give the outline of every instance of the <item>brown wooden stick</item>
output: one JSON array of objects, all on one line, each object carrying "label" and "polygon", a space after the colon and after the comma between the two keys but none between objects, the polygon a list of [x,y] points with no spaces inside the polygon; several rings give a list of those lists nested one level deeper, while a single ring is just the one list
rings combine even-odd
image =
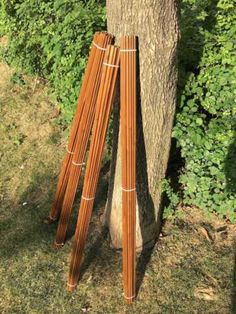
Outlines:
[{"label": "brown wooden stick", "polygon": [[75,240],[73,248],[69,274],[68,287],[68,291],[73,291],[77,283],[79,275],[79,271],[88,230],[91,215],[94,201],[97,184],[101,165],[102,155],[111,108],[119,64],[119,48],[115,46],[108,46],[103,67],[101,83],[99,90],[97,101],[95,117],[89,154],[87,164],[81,201],[75,236]]}]

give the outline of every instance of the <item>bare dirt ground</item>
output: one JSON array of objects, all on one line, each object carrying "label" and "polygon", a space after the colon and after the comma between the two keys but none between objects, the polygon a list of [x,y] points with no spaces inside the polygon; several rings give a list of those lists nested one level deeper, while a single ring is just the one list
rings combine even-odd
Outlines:
[{"label": "bare dirt ground", "polygon": [[[214,313],[219,314],[236,313],[235,226],[213,216],[209,218],[198,208],[180,208],[178,218],[164,223],[161,235],[155,247],[151,250],[142,253],[137,260],[137,283],[139,289],[137,299],[131,307],[124,304],[122,289],[121,252],[111,248],[108,233],[101,228],[100,218],[105,205],[107,186],[107,174],[102,176],[96,201],[80,281],[75,293],[67,294],[66,285],[72,241],[69,240],[61,250],[56,250],[52,245],[56,229],[55,225],[48,226],[42,223],[42,219],[47,215],[51,205],[56,184],[58,171],[65,149],[65,136],[57,123],[58,109],[48,96],[46,86],[36,79],[24,77],[22,82],[13,84],[11,79],[14,71],[4,64],[0,64],[0,176],[1,180],[0,191],[0,232],[1,236],[0,247],[0,276],[1,288],[0,313],[61,313],[163,313],[202,313]],[[70,233],[72,234],[76,217],[75,209]],[[79,207],[80,187],[75,207]]]}]

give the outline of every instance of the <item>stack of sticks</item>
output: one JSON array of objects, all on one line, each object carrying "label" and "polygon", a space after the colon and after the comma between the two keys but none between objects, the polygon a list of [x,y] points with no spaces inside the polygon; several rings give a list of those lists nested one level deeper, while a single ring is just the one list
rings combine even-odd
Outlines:
[{"label": "stack of sticks", "polygon": [[103,32],[97,32],[94,37],[87,65],[75,115],[65,157],[59,177],[56,193],[53,205],[47,223],[59,220],[55,242],[55,247],[62,247],[65,242],[67,229],[69,222],[78,184],[90,134],[92,130],[89,153],[85,173],[84,182],[77,222],[69,272],[69,279],[67,285],[68,291],[72,291],[76,288],[91,216],[98,182],[106,136],[115,90],[118,73],[120,67],[120,94],[121,148],[122,172],[122,188],[123,260],[123,275],[124,295],[127,303],[131,303],[135,297],[135,276],[136,222],[136,49],[136,36],[122,36],[120,47],[111,45],[114,36]]}]

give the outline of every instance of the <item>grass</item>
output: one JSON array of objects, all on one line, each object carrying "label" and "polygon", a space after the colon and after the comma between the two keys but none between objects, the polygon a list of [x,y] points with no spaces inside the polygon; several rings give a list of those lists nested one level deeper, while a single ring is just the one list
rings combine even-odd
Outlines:
[{"label": "grass", "polygon": [[[56,225],[44,225],[42,220],[49,212],[56,184],[58,171],[65,148],[64,134],[57,124],[58,110],[48,97],[46,87],[41,83],[23,76],[24,84],[12,82],[11,78],[14,72],[5,65],[0,65],[0,114],[1,118],[0,135],[1,142],[0,155],[1,164],[0,171],[1,182],[0,193],[1,206],[0,213],[0,255],[0,278],[1,286],[0,313],[8,313],[115,313],[218,313],[223,314],[236,312],[235,267],[235,226],[220,220],[216,217],[207,217],[197,208],[181,208],[181,216],[173,221],[166,221],[163,227],[162,234],[153,250],[145,251],[137,260],[137,281],[139,288],[137,300],[130,306],[125,305],[122,294],[121,252],[111,248],[108,233],[101,227],[100,218],[105,205],[108,173],[102,175],[89,234],[79,285],[73,294],[66,293],[66,285],[72,241],[70,238],[62,250],[56,250],[52,245],[55,235]],[[70,230],[72,235],[77,211],[74,210],[73,223]],[[75,208],[80,204],[77,197]]]}]

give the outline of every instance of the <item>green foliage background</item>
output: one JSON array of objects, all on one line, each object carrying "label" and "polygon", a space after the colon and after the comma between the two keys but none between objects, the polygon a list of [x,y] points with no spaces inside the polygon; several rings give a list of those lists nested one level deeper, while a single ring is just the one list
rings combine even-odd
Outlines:
[{"label": "green foliage background", "polygon": [[[179,53],[179,78],[177,111],[173,133],[173,138],[180,151],[184,164],[179,173],[179,182],[182,187],[181,191],[175,191],[170,183],[171,179],[165,180],[163,186],[170,200],[170,205],[166,211],[166,216],[172,215],[174,206],[182,199],[185,204],[196,205],[209,212],[216,211],[220,216],[229,218],[233,222],[236,218],[235,210],[236,206],[236,109],[236,60],[235,56],[236,46],[236,0],[182,0],[181,7],[181,39]],[[7,49],[1,51],[6,61],[23,69],[27,72],[42,76],[49,80],[63,111],[67,123],[71,121],[75,106],[82,75],[93,33],[106,27],[105,14],[105,1],[59,0],[52,1],[38,0],[1,0],[1,13],[0,32],[8,36],[9,42]]]},{"label": "green foliage background", "polygon": [[75,0],[2,0],[1,9],[1,34],[7,34],[9,41],[9,46],[2,54],[6,61],[20,68],[29,73],[36,74],[49,80],[53,91],[57,97],[64,114],[63,116],[68,124],[72,119],[85,64],[87,59],[88,51],[95,30],[102,30],[106,28],[105,8],[105,1],[101,0],[91,0],[87,1]]},{"label": "green foliage background", "polygon": [[181,155],[184,159],[185,167],[180,176],[180,182],[183,188],[183,198],[185,203],[195,205],[209,211],[217,211],[220,216],[235,220],[236,197],[236,115],[236,54],[236,1],[230,0],[209,1],[205,0],[184,0],[182,4],[182,16],[181,20],[182,38],[180,45],[180,55],[179,100],[173,136],[177,140],[177,144],[181,149]]}]

